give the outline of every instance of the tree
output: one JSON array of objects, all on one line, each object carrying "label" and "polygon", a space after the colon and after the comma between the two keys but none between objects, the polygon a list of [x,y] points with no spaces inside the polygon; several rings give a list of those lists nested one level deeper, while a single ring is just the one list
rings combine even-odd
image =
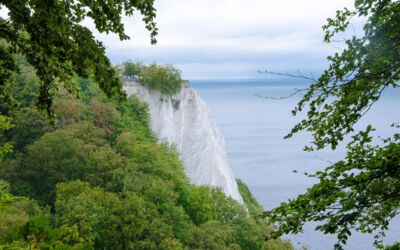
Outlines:
[{"label": "tree", "polygon": [[30,200],[25,197],[14,196],[9,193],[9,184],[1,179],[0,182],[0,249],[2,244],[9,243],[18,240],[22,238],[23,232],[23,226],[28,222],[29,218],[37,214],[39,214],[40,210],[36,203]]},{"label": "tree", "polygon": [[48,118],[45,114],[41,113],[36,109],[32,108],[22,108],[15,117],[13,121],[15,125],[9,134],[11,138],[14,150],[18,151],[22,151],[27,145],[31,144],[37,140],[43,135],[47,132],[51,131],[52,129]]},{"label": "tree", "polygon": [[[85,145],[82,141],[62,131],[54,131],[46,134],[34,143],[28,146],[26,155],[21,156],[14,160],[4,161],[2,172],[4,172],[3,176],[10,180],[14,183],[13,189],[18,190],[24,195],[28,195],[35,198],[47,204],[54,204],[55,190],[55,186],[58,182],[62,182],[82,178],[87,167],[87,155]],[[16,161],[16,165],[12,163]]]},{"label": "tree", "polygon": [[64,92],[58,94],[56,102],[54,104],[54,125],[58,128],[64,128],[69,125],[76,123],[83,120],[83,114],[85,111],[85,107],[76,97]]},{"label": "tree", "polygon": [[142,70],[144,67],[144,65],[140,62],[136,62],[134,63],[130,61],[125,61],[127,62],[124,62],[122,66],[123,66],[123,70],[122,74],[129,77],[139,76],[140,75]]},{"label": "tree", "polygon": [[218,221],[211,220],[198,227],[194,233],[193,241],[191,245],[191,249],[219,250],[236,249],[241,249],[239,245],[234,244],[235,234],[236,233],[233,227],[229,225],[225,225]]},{"label": "tree", "polygon": [[64,129],[46,133],[42,137],[26,147],[26,152],[17,155],[16,159],[8,159],[0,164],[0,175],[12,183],[12,191],[16,193],[29,196],[37,199],[44,204],[54,205],[55,193],[56,183],[79,179],[90,179],[96,185],[107,184],[107,180],[111,180],[111,168],[115,168],[119,167],[123,164],[116,153],[107,146],[103,138],[104,131],[91,125],[85,124],[75,124]]},{"label": "tree", "polygon": [[[6,116],[0,115],[0,132],[6,131],[12,128],[13,126],[11,123],[11,118]],[[3,158],[4,154],[5,154],[12,151],[12,146],[10,143],[6,143],[0,146],[0,159]],[[2,139],[2,136],[0,136],[0,139]]]},{"label": "tree", "polygon": [[363,233],[376,233],[375,246],[383,248],[381,238],[388,227],[390,220],[397,215],[400,204],[400,134],[396,133],[391,137],[384,139],[376,145],[371,135],[373,128],[370,124],[364,130],[355,131],[354,126],[380,97],[385,89],[398,87],[400,78],[400,2],[388,0],[356,0],[354,10],[345,9],[338,12],[335,18],[330,18],[323,28],[325,32],[325,42],[334,42],[333,37],[349,28],[352,18],[361,17],[365,22],[363,29],[364,33],[359,38],[355,35],[345,41],[346,48],[341,52],[329,57],[330,66],[306,91],[303,97],[293,111],[294,115],[306,109],[307,117],[294,127],[287,138],[302,130],[312,133],[314,139],[312,145],[305,147],[306,150],[318,150],[328,146],[334,149],[346,137],[352,139],[347,146],[348,151],[345,159],[311,175],[320,181],[303,194],[264,214],[271,220],[279,224],[275,237],[288,233],[300,233],[305,222],[312,221],[320,222],[316,229],[326,233],[337,234],[338,241],[334,248],[341,249],[353,230]]},{"label": "tree", "polygon": [[97,127],[104,129],[107,135],[112,135],[115,129],[115,122],[118,116],[118,113],[113,104],[101,102],[96,100],[92,100],[88,106],[88,110],[93,120],[93,124]]},{"label": "tree", "polygon": [[121,20],[123,15],[131,16],[136,10],[142,14],[145,27],[149,30],[152,44],[156,42],[155,38],[157,31],[155,20],[156,12],[153,6],[154,0],[138,1],[130,1],[126,0],[116,1],[85,1],[81,0],[63,1],[50,0],[44,1],[14,1],[0,0],[0,8],[8,9],[8,19],[0,18],[0,37],[8,43],[0,45],[0,73],[1,85],[0,96],[7,95],[3,88],[13,79],[14,73],[19,70],[13,59],[13,53],[18,53],[24,56],[29,64],[33,66],[40,81],[40,87],[37,105],[51,113],[54,95],[60,86],[67,88],[70,92],[77,92],[77,85],[73,84],[72,77],[76,75],[86,77],[91,74],[102,90],[109,96],[116,94],[120,96],[124,96],[121,82],[105,53],[105,48],[101,42],[96,40],[89,29],[80,24],[86,18],[92,19],[97,30],[102,33],[116,33],[122,41],[130,38],[125,34],[124,25]]},{"label": "tree", "polygon": [[258,218],[262,214],[264,210],[257,200],[252,194],[248,187],[247,186],[242,180],[238,179],[236,179],[239,191],[248,210],[249,215],[253,217],[254,218]]},{"label": "tree", "polygon": [[162,94],[166,94],[171,95],[176,94],[181,89],[182,81],[181,76],[181,72],[177,69],[175,69],[172,65],[168,65],[162,66],[156,64],[152,64],[147,66],[142,69],[141,74],[140,83],[149,88],[159,90]]},{"label": "tree", "polygon": [[104,192],[101,188],[91,188],[87,182],[76,181],[65,183],[61,183],[57,184],[57,198],[56,202],[57,220],[57,226],[61,227],[66,226],[71,227],[78,224],[79,234],[87,245],[87,249],[122,249],[121,244],[121,238],[122,234],[119,230],[122,216],[120,212],[117,211],[121,209],[121,201],[115,193]]}]

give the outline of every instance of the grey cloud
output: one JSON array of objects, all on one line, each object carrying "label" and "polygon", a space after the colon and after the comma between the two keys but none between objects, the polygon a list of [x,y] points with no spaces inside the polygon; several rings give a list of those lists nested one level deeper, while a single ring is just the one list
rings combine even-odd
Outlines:
[{"label": "grey cloud", "polygon": [[300,70],[310,72],[320,72],[326,65],[326,56],[333,53],[335,49],[322,43],[323,34],[321,27],[327,17],[334,15],[336,9],[346,5],[349,1],[343,0],[308,0],[300,1],[278,0],[218,0],[205,0],[201,1],[191,0],[158,0],[157,5],[160,34],[158,38],[159,43],[155,47],[149,44],[148,35],[144,29],[139,16],[125,20],[128,34],[134,38],[130,41],[120,42],[116,37],[96,34],[99,39],[103,41],[107,48],[106,52],[115,64],[129,59],[147,62],[169,63],[174,64],[182,70],[185,77],[190,78],[213,78],[257,77],[257,70],[266,68],[276,71],[286,72]]}]

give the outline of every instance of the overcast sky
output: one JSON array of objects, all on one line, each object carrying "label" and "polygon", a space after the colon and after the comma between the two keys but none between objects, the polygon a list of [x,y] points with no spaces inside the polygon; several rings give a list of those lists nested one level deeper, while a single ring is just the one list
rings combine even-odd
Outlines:
[{"label": "overcast sky", "polygon": [[[158,43],[150,46],[150,39],[139,14],[133,17],[124,18],[126,33],[130,36],[131,40],[121,42],[116,35],[99,34],[90,20],[84,22],[105,45],[107,54],[113,63],[117,64],[127,60],[140,61],[147,63],[172,64],[181,70],[185,79],[234,79],[267,77],[256,72],[265,69],[270,71],[285,72],[295,72],[300,71],[305,74],[311,74],[318,75],[327,65],[326,56],[337,51],[333,46],[322,43],[323,35],[322,27],[328,17],[334,17],[336,10],[346,7],[352,8],[353,0],[175,0],[155,0],[157,12],[156,20],[159,28]],[[5,16],[7,11],[1,8],[0,16]]]},{"label": "overcast sky", "polygon": [[[295,72],[300,71],[305,74],[311,74],[318,75],[327,65],[326,56],[336,52],[337,48],[322,42],[323,36],[322,26],[328,17],[334,17],[336,10],[346,7],[352,8],[353,0],[175,0],[155,0],[157,12],[156,20],[159,28],[158,43],[150,46],[150,39],[139,14],[132,17],[124,18],[126,33],[130,36],[131,40],[121,42],[116,35],[99,34],[90,20],[84,22],[105,45],[107,54],[115,65],[127,60],[140,61],[147,63],[172,64],[181,70],[185,79],[226,79],[255,78],[266,77],[256,72],[265,69],[270,71],[285,72]],[[1,8],[0,16],[6,16],[7,11]]]},{"label": "overcast sky", "polygon": [[257,71],[265,69],[283,72],[293,72],[300,70],[306,74],[311,73],[318,74],[326,64],[326,56],[336,51],[332,46],[322,43],[323,33],[321,27],[325,22],[327,17],[335,16],[335,11],[351,4],[351,0],[201,0],[156,0],[157,20],[159,30],[158,41],[157,45],[150,45],[150,39],[139,16],[124,19],[126,30],[132,40],[121,42],[116,36],[95,34],[107,46],[107,53],[114,64],[130,59],[134,61],[138,60],[146,62],[169,63],[182,70],[183,76],[188,79],[211,78],[259,78]]},{"label": "overcast sky", "polygon": [[107,48],[107,53],[113,63],[119,63],[125,60],[138,60],[146,62],[169,63],[182,70],[183,76],[188,79],[243,78],[259,78],[257,71],[265,69],[283,72],[295,72],[299,70],[307,74],[312,72],[317,75],[326,65],[326,56],[336,51],[332,46],[322,43],[323,33],[321,27],[325,22],[327,17],[335,16],[335,11],[346,6],[350,7],[354,0],[212,0],[156,0],[157,18],[159,32],[157,45],[150,45],[150,39],[139,16],[125,19],[126,31],[132,39],[128,41],[120,42],[116,36],[95,34],[97,38],[103,41]]}]

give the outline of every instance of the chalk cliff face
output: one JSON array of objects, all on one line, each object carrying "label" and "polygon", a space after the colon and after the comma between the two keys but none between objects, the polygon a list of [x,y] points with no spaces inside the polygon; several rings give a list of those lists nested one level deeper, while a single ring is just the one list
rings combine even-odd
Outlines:
[{"label": "chalk cliff face", "polygon": [[150,90],[134,81],[125,81],[125,88],[128,96],[135,95],[144,102],[148,103],[151,121],[151,127],[153,131],[160,139],[164,139],[171,143],[175,144],[185,167],[185,171],[191,183],[197,185],[204,185],[221,188],[225,194],[242,203],[243,201],[240,195],[235,178],[231,170],[225,148],[225,142],[212,117],[207,108],[206,104],[195,92],[188,83],[184,83],[179,93],[172,96],[163,95],[158,91],[154,90]]}]

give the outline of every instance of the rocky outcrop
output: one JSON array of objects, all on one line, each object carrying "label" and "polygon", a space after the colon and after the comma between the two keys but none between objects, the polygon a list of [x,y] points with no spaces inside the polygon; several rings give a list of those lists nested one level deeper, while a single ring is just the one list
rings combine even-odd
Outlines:
[{"label": "rocky outcrop", "polygon": [[176,95],[168,96],[162,94],[156,90],[151,90],[141,85],[134,80],[125,80],[125,90],[129,96],[136,95],[140,99],[148,104],[151,121],[151,127],[153,131],[160,139],[164,139],[171,143],[175,144],[177,149],[184,164],[185,171],[191,183],[197,185],[204,185],[221,188],[225,194],[242,203],[243,201],[238,190],[237,184],[229,163],[225,147],[225,142],[212,117],[205,102],[200,98],[188,82],[184,82],[182,88]]}]

